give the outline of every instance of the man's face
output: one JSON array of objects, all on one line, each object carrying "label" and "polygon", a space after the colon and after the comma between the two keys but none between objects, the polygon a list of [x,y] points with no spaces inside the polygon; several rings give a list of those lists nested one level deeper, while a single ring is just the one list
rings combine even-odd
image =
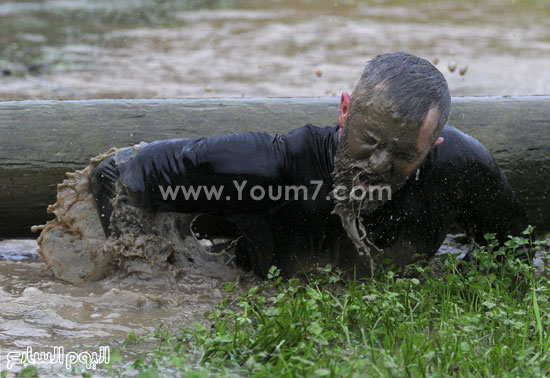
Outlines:
[{"label": "man's face", "polygon": [[348,119],[346,135],[349,155],[357,169],[361,171],[355,179],[354,184],[367,186],[372,185],[395,184],[403,181],[415,171],[425,158],[433,145],[441,142],[434,137],[438,119],[438,113],[437,108],[431,108],[419,130],[418,129],[380,122],[358,112]]},{"label": "man's face", "polygon": [[[444,139],[435,137],[438,120],[438,112],[436,108],[429,110],[420,128],[412,128],[380,112],[377,117],[376,110],[369,113],[356,111],[349,117],[349,94],[343,93],[339,122],[342,130],[335,159],[335,167],[332,175],[334,187],[333,195],[335,202],[333,213],[338,215],[346,232],[359,251],[370,249],[365,243],[366,231],[361,220],[363,216],[369,215],[391,198],[392,194],[400,189],[408,178],[418,167],[426,157],[432,147],[442,143]],[[389,188],[385,196],[370,197],[377,187]],[[358,198],[353,195],[357,188],[362,188],[364,193],[370,192],[367,200],[363,197]],[[376,119],[385,119],[385,122],[380,122]],[[376,193],[384,193],[384,189]]]},{"label": "man's face", "polygon": [[[335,191],[336,208],[342,213],[368,215],[378,208],[403,186],[409,176],[418,168],[433,146],[440,144],[443,140],[435,135],[439,116],[437,108],[430,109],[421,125],[417,128],[406,125],[398,119],[394,119],[385,112],[374,107],[369,110],[349,112],[349,99],[343,95],[340,117],[340,126],[344,125],[338,147],[333,175]],[[366,192],[369,197],[361,196],[361,192]]]}]

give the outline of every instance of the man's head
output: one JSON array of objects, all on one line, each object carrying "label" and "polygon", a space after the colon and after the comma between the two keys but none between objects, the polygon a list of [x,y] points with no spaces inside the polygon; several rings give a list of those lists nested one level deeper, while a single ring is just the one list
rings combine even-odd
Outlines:
[{"label": "man's head", "polygon": [[335,188],[346,187],[344,191],[339,193],[340,198],[347,195],[346,199],[337,200],[335,210],[341,217],[358,217],[361,213],[368,214],[381,205],[384,201],[358,201],[348,197],[353,188],[361,187],[367,189],[373,186],[389,186],[392,192],[398,190],[406,180],[420,165],[431,149],[444,141],[438,136],[448,119],[450,111],[450,95],[445,78],[431,63],[418,57],[402,53],[393,53],[378,56],[368,62],[360,79],[351,96],[344,92],[342,96],[339,121],[341,129],[333,176]]},{"label": "man's head", "polygon": [[377,174],[410,175],[422,162],[431,148],[444,142],[438,136],[448,119],[450,108],[450,95],[445,78],[431,63],[418,57],[402,53],[379,55],[368,63],[351,96],[346,93],[342,94],[339,122],[342,131],[347,128],[346,140],[349,146],[350,157],[359,161],[369,160],[368,168]]}]

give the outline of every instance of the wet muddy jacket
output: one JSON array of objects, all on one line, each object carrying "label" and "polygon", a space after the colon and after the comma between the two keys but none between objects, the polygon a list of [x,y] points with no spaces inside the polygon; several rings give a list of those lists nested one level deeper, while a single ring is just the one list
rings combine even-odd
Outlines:
[{"label": "wet muddy jacket", "polygon": [[[243,236],[238,243],[237,258],[240,265],[252,269],[264,277],[271,265],[276,265],[288,274],[296,274],[316,264],[333,264],[345,269],[356,269],[360,272],[367,270],[367,262],[358,257],[354,247],[348,240],[337,216],[331,214],[333,203],[329,196],[332,186],[331,178],[338,141],[338,126],[319,128],[308,124],[285,135],[250,132],[203,138],[173,139],[149,143],[117,160],[107,160],[94,169],[92,187],[99,211],[108,213],[101,218],[108,233],[109,206],[114,194],[116,180],[124,188],[131,204],[154,211],[210,214],[235,224]],[[526,225],[524,212],[515,197],[505,176],[487,150],[475,139],[447,125],[442,132],[445,142],[431,151],[419,169],[393,197],[365,220],[370,240],[383,251],[377,259],[390,258],[400,266],[412,262],[414,253],[428,257],[434,255],[451,227],[456,225],[481,241],[485,232],[497,232],[501,237],[521,231]]]}]

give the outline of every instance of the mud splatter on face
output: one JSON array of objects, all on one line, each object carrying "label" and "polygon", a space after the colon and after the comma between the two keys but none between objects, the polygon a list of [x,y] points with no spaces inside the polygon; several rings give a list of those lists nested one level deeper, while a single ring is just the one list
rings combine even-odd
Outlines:
[{"label": "mud splatter on face", "polygon": [[417,131],[395,123],[390,119],[385,128],[380,122],[374,122],[356,112],[356,117],[350,117],[340,139],[335,159],[335,167],[333,175],[334,190],[332,194],[335,201],[335,206],[333,213],[338,215],[347,234],[354,244],[360,256],[365,256],[370,260],[372,274],[374,269],[372,260],[371,249],[381,252],[368,238],[368,233],[363,224],[363,218],[376,210],[392,197],[392,193],[396,193],[404,184],[407,179],[407,175],[403,174],[399,168],[407,161],[416,159],[417,155],[416,150]]}]

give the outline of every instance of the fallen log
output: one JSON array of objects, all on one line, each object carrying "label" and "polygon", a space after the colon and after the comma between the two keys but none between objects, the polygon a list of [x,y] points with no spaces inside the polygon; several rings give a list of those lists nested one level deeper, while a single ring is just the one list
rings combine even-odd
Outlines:
[{"label": "fallen log", "polygon": [[[272,98],[220,99],[209,99],[47,101],[24,101],[0,102],[0,237],[29,236],[31,225],[44,223],[49,217],[46,213],[47,205],[55,202],[57,184],[63,180],[65,172],[83,168],[92,157],[112,147],[122,147],[145,141],[182,137],[210,136],[239,131],[263,131],[273,133],[284,133],[308,123],[319,125],[334,125],[338,115],[338,98]],[[550,231],[550,96],[530,96],[526,97],[475,97],[453,98],[450,123],[477,138],[486,145],[506,172],[516,192],[527,208],[531,222],[541,231]]]}]

